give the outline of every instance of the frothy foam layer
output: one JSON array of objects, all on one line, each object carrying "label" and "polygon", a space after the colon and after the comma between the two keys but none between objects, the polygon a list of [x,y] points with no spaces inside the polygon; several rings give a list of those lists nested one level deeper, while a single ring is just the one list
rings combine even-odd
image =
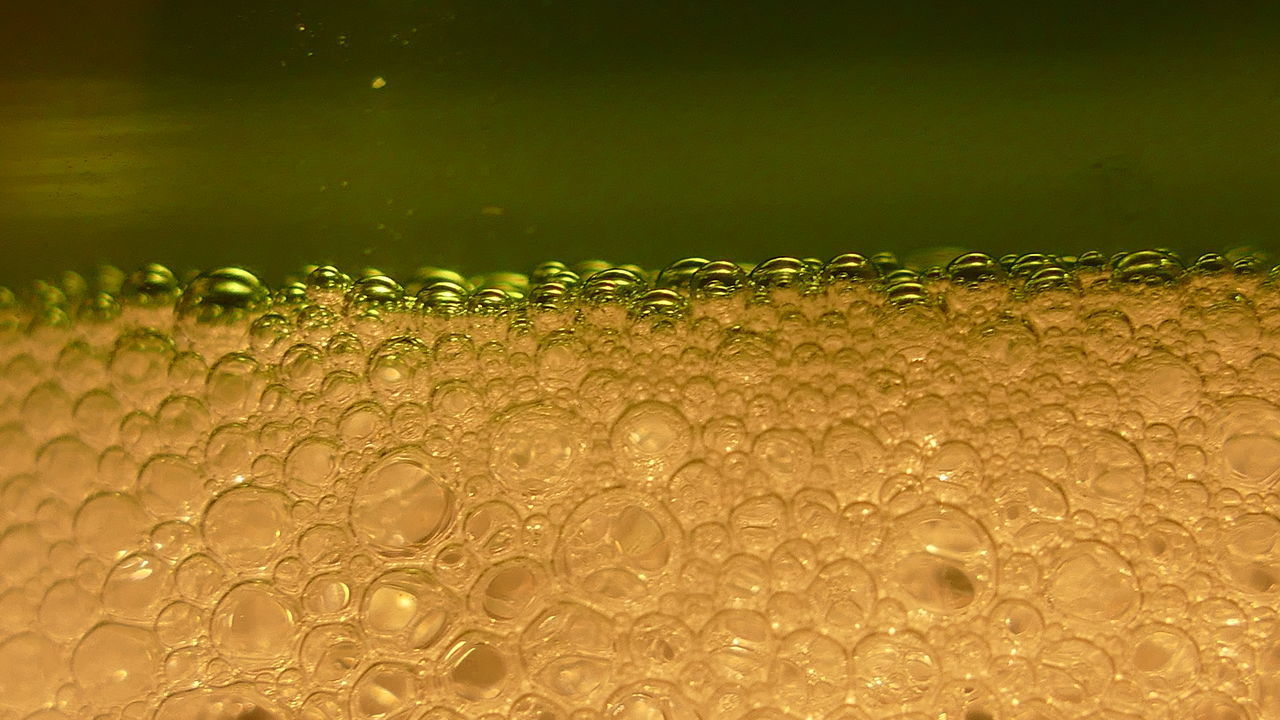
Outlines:
[{"label": "frothy foam layer", "polygon": [[1155,251],[1115,257],[961,257],[945,268],[910,272],[886,258],[776,259],[750,269],[727,262],[681,261],[661,272],[548,263],[528,277],[508,274],[470,281],[448,271],[426,270],[402,285],[377,273],[355,280],[328,266],[274,292],[243,270],[219,270],[182,283],[157,265],[127,276],[106,272],[95,291],[73,278],[0,309],[0,718],[540,720],[1131,718],[1280,718],[1280,295],[1254,261],[1207,257],[1186,269],[1173,255]]}]

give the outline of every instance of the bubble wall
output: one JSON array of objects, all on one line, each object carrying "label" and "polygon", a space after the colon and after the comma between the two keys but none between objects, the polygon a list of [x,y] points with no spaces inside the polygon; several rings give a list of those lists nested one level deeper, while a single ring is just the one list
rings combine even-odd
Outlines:
[{"label": "bubble wall", "polygon": [[317,266],[274,290],[241,268],[179,278],[160,265],[38,284],[20,297],[0,292],[0,720],[813,720],[1025,720],[1116,719],[1263,720],[1280,714],[1280,276],[1256,259],[1210,255],[1191,262],[1156,249],[1117,255],[964,255],[943,266],[909,269],[889,255],[773,259],[755,266],[687,258],[658,271],[588,262],[471,278],[433,267],[403,278]]}]

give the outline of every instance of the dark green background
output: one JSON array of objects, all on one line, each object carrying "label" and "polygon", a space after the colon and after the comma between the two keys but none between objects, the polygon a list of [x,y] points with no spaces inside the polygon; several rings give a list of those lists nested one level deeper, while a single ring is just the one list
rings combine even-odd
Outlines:
[{"label": "dark green background", "polygon": [[291,2],[120,0],[45,0],[6,10],[0,28],[0,285],[107,262],[129,267],[151,259],[182,268],[243,264],[276,280],[303,263],[327,261],[399,272],[426,263],[475,271],[526,268],[539,260],[600,258],[652,266],[688,254],[756,261],[778,254],[825,256],[848,250],[913,252],[937,246],[1004,252],[1172,247],[1189,255],[1245,245],[1271,250],[1280,221],[1280,4],[887,2],[883,3],[402,0]]}]

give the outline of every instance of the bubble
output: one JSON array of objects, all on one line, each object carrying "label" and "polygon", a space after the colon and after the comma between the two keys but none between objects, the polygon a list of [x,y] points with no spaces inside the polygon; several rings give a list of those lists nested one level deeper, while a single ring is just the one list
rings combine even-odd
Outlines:
[{"label": "bubble", "polygon": [[506,654],[487,636],[476,634],[461,638],[452,644],[442,657],[442,666],[453,689],[462,699],[474,701],[493,699],[500,695],[511,680],[513,669]]},{"label": "bubble", "polygon": [[1080,494],[1091,501],[1092,508],[1110,514],[1131,513],[1142,500],[1147,482],[1147,468],[1141,456],[1133,444],[1118,434],[1110,431],[1096,431],[1088,436],[1076,460],[1081,475],[1077,482],[1087,483],[1089,492]]},{"label": "bubble", "polygon": [[1131,644],[1129,663],[1133,669],[1144,676],[1144,684],[1170,692],[1175,692],[1192,684],[1200,668],[1199,651],[1194,642],[1184,632],[1173,626],[1165,624],[1149,624],[1137,629]]},{"label": "bubble", "polygon": [[459,610],[457,601],[433,576],[423,570],[404,569],[387,572],[374,580],[364,594],[362,613],[365,628],[372,635],[381,637],[395,645],[416,650],[426,648],[440,640],[458,618]]},{"label": "bubble", "polygon": [[828,707],[834,701],[843,698],[849,683],[848,659],[843,646],[834,639],[811,630],[798,630],[781,639],[770,671],[769,682],[777,688],[779,699],[788,705],[788,711],[810,713],[819,708]]},{"label": "bubble", "polygon": [[1049,644],[1041,653],[1038,659],[1040,668],[1039,675],[1043,690],[1053,699],[1069,705],[1080,705],[1103,696],[1113,680],[1115,672],[1112,658],[1096,645],[1080,638],[1069,638]]},{"label": "bubble", "polygon": [[107,707],[128,702],[149,693],[157,685],[157,672],[161,649],[152,632],[143,628],[113,623],[105,623],[88,632],[76,647],[72,657],[71,667],[77,683],[92,699],[95,705]]},{"label": "bubble", "polygon": [[730,528],[736,539],[748,550],[759,553],[767,552],[777,545],[787,530],[788,516],[786,502],[776,495],[763,495],[746,499],[733,508],[730,514]]},{"label": "bubble", "polygon": [[1223,440],[1221,457],[1224,468],[1231,476],[1252,488],[1272,486],[1280,476],[1280,431],[1280,407],[1260,398],[1237,396],[1219,403],[1219,416],[1217,420]]},{"label": "bubble", "polygon": [[693,649],[695,640],[693,632],[685,622],[678,618],[658,613],[652,613],[637,618],[628,634],[628,647],[633,657],[642,662],[650,672],[674,672]]},{"label": "bubble", "polygon": [[1140,591],[1132,567],[1111,547],[1101,542],[1085,541],[1068,546],[1061,554],[1052,572],[1047,592],[1048,601],[1058,611],[1072,617],[1094,623],[1123,622],[1137,612],[1141,599]]},{"label": "bubble", "polygon": [[74,520],[74,533],[79,544],[88,551],[99,557],[112,560],[138,547],[147,528],[148,519],[139,502],[131,495],[120,493],[101,493],[90,498],[79,508]]},{"label": "bubble", "polygon": [[346,609],[351,602],[352,592],[350,585],[340,577],[333,575],[322,575],[314,578],[307,584],[303,594],[303,607],[309,613],[316,616],[329,615],[339,613]]},{"label": "bubble", "polygon": [[702,716],[691,702],[681,694],[675,685],[659,681],[647,680],[621,688],[610,696],[605,706],[605,716],[610,720],[697,720]]},{"label": "bubble", "polygon": [[290,717],[283,709],[252,688],[251,684],[243,683],[217,688],[200,688],[174,694],[163,701],[156,713],[155,720],[285,720]]},{"label": "bubble", "polygon": [[1249,513],[1238,518],[1229,525],[1224,534],[1223,551],[1221,556],[1227,577],[1241,591],[1252,594],[1273,594],[1280,589],[1280,520],[1272,515],[1260,513]]},{"label": "bubble", "polygon": [[171,647],[182,645],[203,636],[206,618],[204,613],[198,608],[186,602],[176,601],[165,606],[155,617],[154,628],[157,636],[162,642]]},{"label": "bubble", "polygon": [[5,669],[0,675],[0,705],[21,710],[41,705],[48,700],[60,680],[63,666],[62,652],[56,644],[42,635],[34,632],[21,632],[0,641],[0,667]]},{"label": "bubble", "polygon": [[397,394],[409,391],[414,385],[416,376],[424,372],[429,358],[429,350],[422,341],[412,337],[397,337],[385,341],[379,345],[370,353],[367,365],[366,375],[371,386],[378,391],[390,394]]},{"label": "bubble", "polygon": [[252,486],[245,486],[231,489],[215,498],[205,512],[201,525],[201,530],[207,546],[230,567],[240,569],[254,569],[264,567],[283,551],[284,546],[292,539],[293,527],[288,497],[278,491]]},{"label": "bubble", "polygon": [[1190,364],[1169,352],[1157,351],[1135,358],[1127,364],[1126,370],[1130,377],[1126,384],[1135,389],[1140,410],[1146,417],[1156,420],[1174,420],[1183,418],[1194,409],[1200,397],[1202,384],[1200,376]]},{"label": "bubble", "polygon": [[365,651],[365,647],[362,636],[352,626],[342,624],[319,626],[309,632],[304,639],[300,651],[300,657],[308,675],[317,683],[334,683],[345,679],[359,666]]},{"label": "bubble", "polygon": [[610,439],[615,452],[641,474],[648,477],[657,477],[670,473],[688,453],[692,438],[692,432],[688,422],[680,411],[669,404],[650,400],[631,405],[614,424]]},{"label": "bubble", "polygon": [[489,456],[489,467],[506,491],[527,499],[563,493],[586,449],[586,439],[582,433],[581,421],[575,413],[546,403],[536,403],[512,408],[497,419]]},{"label": "bubble", "polygon": [[10,527],[0,537],[0,577],[4,578],[11,586],[19,586],[34,576],[44,563],[49,550],[48,543],[43,539],[35,526],[27,524]]},{"label": "bubble", "polygon": [[256,276],[243,269],[234,267],[215,270],[200,275],[186,287],[178,301],[176,309],[178,316],[203,322],[226,321],[241,318],[244,314],[262,310],[269,299],[269,291]]},{"label": "bubble", "polygon": [[874,484],[870,478],[879,471],[879,464],[884,452],[882,444],[872,433],[860,426],[850,423],[840,423],[833,426],[825,435],[822,446],[822,455],[835,477],[841,481],[841,485],[835,489],[838,493],[863,499],[869,496]]},{"label": "bubble", "polygon": [[309,495],[314,495],[325,491],[333,479],[337,470],[338,448],[335,443],[323,438],[309,437],[296,444],[289,452],[285,460],[285,472],[291,489]]},{"label": "bubble", "polygon": [[415,448],[407,447],[387,453],[366,472],[356,488],[351,507],[351,526],[356,535],[384,555],[393,556],[417,552],[437,538],[452,525],[456,511],[455,491],[431,468],[429,457]]},{"label": "bubble", "polygon": [[532,678],[555,695],[580,703],[596,698],[606,688],[616,663],[618,649],[612,621],[606,616],[581,604],[563,601],[554,603],[527,625],[520,637],[521,657]]},{"label": "bubble", "polygon": [[896,518],[890,526],[885,545],[896,561],[890,575],[895,584],[915,604],[936,613],[945,614],[976,610],[991,593],[995,573],[993,543],[983,527],[976,520],[953,506],[937,505],[925,507]]},{"label": "bubble", "polygon": [[499,499],[478,506],[468,515],[464,524],[464,531],[469,544],[478,551],[493,558],[504,556],[514,550],[518,545],[522,522],[514,508]]},{"label": "bubble", "polygon": [[613,490],[594,496],[575,509],[566,520],[556,547],[556,563],[570,579],[602,601],[637,602],[647,596],[649,587],[657,582],[680,549],[681,539],[679,524],[669,513],[649,497],[622,490]]},{"label": "bubble", "polygon": [[892,633],[878,632],[864,637],[853,649],[853,689],[859,700],[870,708],[882,711],[903,710],[920,704],[938,687],[941,675],[941,669],[931,649],[920,636],[911,632]]},{"label": "bubble", "polygon": [[1113,277],[1120,282],[1137,284],[1154,285],[1173,282],[1182,273],[1182,265],[1177,259],[1164,252],[1150,250],[1129,253],[1121,256],[1115,264]]},{"label": "bubble", "polygon": [[813,456],[812,446],[804,434],[796,430],[770,429],[758,434],[751,451],[758,460],[762,469],[785,485],[802,481],[809,472]]},{"label": "bubble", "polygon": [[407,666],[389,663],[380,663],[368,669],[357,681],[352,692],[352,715],[357,718],[382,718],[394,716],[412,707],[418,698],[417,680],[412,670]]},{"label": "bubble", "polygon": [[209,555],[197,554],[184,559],[178,567],[176,573],[176,587],[183,596],[199,602],[208,602],[211,595],[221,587],[225,577],[223,569]]},{"label": "bubble", "polygon": [[223,658],[239,667],[254,669],[268,666],[287,657],[293,652],[298,626],[298,615],[286,600],[274,592],[268,584],[260,582],[248,582],[233,587],[218,603],[211,618],[210,635],[214,647]]},{"label": "bubble", "polygon": [[122,558],[111,570],[104,585],[101,596],[104,609],[109,613],[130,620],[145,622],[151,619],[168,592],[171,573],[169,566],[162,559],[147,553],[139,553]]},{"label": "bubble", "polygon": [[547,587],[547,579],[544,572],[537,562],[531,559],[519,558],[501,563],[490,568],[481,576],[474,590],[472,602],[473,606],[494,621],[514,621],[529,613],[536,605],[536,600]]},{"label": "bubble", "polygon": [[[82,633],[96,622],[100,608],[98,598],[83,588],[75,580],[60,580],[52,585],[45,593],[40,605],[38,618],[42,629],[54,638],[62,640],[80,637]],[[11,664],[5,667],[16,667]]]},{"label": "bubble", "polygon": [[174,455],[158,455],[147,461],[141,468],[138,478],[138,494],[144,507],[155,516],[187,518],[194,514],[196,504],[201,497],[203,484],[198,469],[184,458]]},{"label": "bubble", "polygon": [[1037,549],[1054,540],[1060,531],[1060,523],[1069,511],[1067,496],[1058,484],[1036,473],[1028,472],[1017,472],[995,480],[988,491],[994,503],[997,526],[1009,532],[1016,543],[1026,548]]}]

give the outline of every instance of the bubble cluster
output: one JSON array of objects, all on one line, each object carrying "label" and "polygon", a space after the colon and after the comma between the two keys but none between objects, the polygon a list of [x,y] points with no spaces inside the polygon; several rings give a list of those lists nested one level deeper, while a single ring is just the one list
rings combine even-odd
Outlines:
[{"label": "bubble cluster", "polygon": [[275,291],[242,268],[180,278],[160,265],[42,288],[26,301],[0,291],[0,720],[460,720],[1029,720],[1122,719],[1263,720],[1280,714],[1280,290],[1256,260],[1207,256],[1191,263],[1153,249],[1120,255],[961,256],[943,267],[905,268],[892,255],[773,259],[755,266],[690,257],[655,273],[628,265],[543,263],[530,273],[471,278],[427,267],[398,282],[379,271],[314,267]]}]

